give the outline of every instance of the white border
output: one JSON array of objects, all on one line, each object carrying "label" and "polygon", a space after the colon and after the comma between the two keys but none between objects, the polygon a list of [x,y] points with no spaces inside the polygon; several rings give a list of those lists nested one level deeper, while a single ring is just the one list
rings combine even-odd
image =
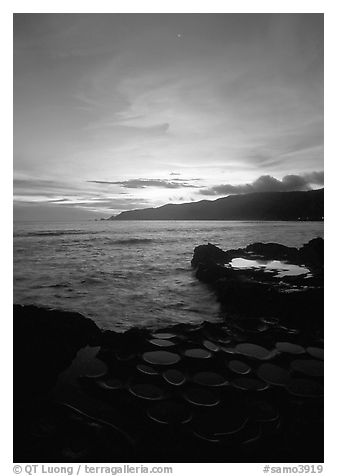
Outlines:
[{"label": "white border", "polygon": [[[336,105],[336,91],[337,79],[336,75],[337,23],[336,9],[333,1],[306,1],[302,0],[266,1],[190,1],[181,0],[163,1],[126,0],[118,2],[104,0],[86,1],[82,0],[36,1],[3,1],[0,7],[1,55],[2,62],[1,75],[1,92],[2,138],[4,145],[1,151],[1,175],[2,181],[0,189],[1,196],[2,224],[0,236],[2,256],[1,288],[2,292],[1,337],[2,413],[0,475],[12,474],[12,319],[12,161],[13,152],[12,141],[12,12],[38,12],[115,13],[258,13],[325,13],[325,189],[325,245],[326,257],[325,359],[325,373],[326,377],[325,394],[325,452],[324,475],[337,474],[335,439],[336,408],[335,391],[335,361],[334,350],[337,333],[336,323],[337,319],[333,298],[336,292],[335,277],[336,235],[336,207],[337,201],[335,196],[336,184]],[[262,474],[262,464],[187,464],[174,464],[174,476],[189,473],[197,475],[210,471],[215,475],[223,476],[226,471],[229,475],[253,474]]]}]

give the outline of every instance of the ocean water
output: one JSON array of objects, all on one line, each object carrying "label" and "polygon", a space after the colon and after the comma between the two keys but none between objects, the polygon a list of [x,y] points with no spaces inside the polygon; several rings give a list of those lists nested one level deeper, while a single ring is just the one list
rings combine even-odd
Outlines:
[{"label": "ocean water", "polygon": [[14,227],[14,303],[42,305],[60,309],[76,311],[92,318],[102,328],[122,331],[134,326],[146,326],[155,328],[177,323],[197,323],[205,320],[216,321],[220,318],[219,306],[212,292],[195,278],[190,264],[195,246],[210,242],[226,249],[241,247],[257,241],[274,242],[297,247],[315,237],[323,237],[323,222],[190,221],[88,221],[76,223],[15,222]]}]

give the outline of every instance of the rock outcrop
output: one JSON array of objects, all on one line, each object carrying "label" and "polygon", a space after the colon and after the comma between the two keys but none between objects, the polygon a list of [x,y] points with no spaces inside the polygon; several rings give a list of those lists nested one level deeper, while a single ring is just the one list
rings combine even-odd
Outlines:
[{"label": "rock outcrop", "polygon": [[[191,264],[196,271],[196,276],[199,280],[208,284],[215,292],[222,306],[223,312],[227,314],[257,317],[274,316],[307,330],[323,330],[323,301],[324,297],[323,282],[324,260],[324,240],[317,237],[298,249],[274,243],[255,243],[241,249],[223,251],[212,244],[202,245],[195,248]],[[230,265],[233,258],[242,258],[246,260],[259,260],[263,262],[274,260],[282,261],[287,265],[305,266],[308,273],[280,276],[277,269],[249,268],[236,268]]]}]

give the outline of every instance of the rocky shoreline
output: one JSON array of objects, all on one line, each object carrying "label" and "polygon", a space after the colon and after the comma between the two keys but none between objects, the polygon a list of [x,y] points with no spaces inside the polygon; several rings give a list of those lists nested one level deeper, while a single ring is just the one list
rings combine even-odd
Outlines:
[{"label": "rocky shoreline", "polygon": [[[297,326],[303,331],[323,333],[324,285],[324,240],[317,237],[298,249],[288,247],[274,243],[255,243],[242,249],[224,251],[211,244],[199,246],[195,249],[191,264],[196,271],[196,277],[201,281],[208,284],[212,288],[221,304],[225,314],[237,316],[251,317],[272,316],[280,319],[289,325]],[[263,263],[277,260],[286,267],[290,265],[299,269],[305,267],[308,273],[280,275],[278,268],[266,270],[262,267],[234,269],[229,263],[236,258],[242,259],[247,263],[258,260]]]},{"label": "rocky shoreline", "polygon": [[[14,305],[14,462],[114,462],[118,461],[157,462],[322,462],[323,456],[323,240],[315,239],[298,249],[275,244],[254,244],[239,250],[223,251],[211,244],[195,248],[192,263],[198,279],[212,288],[221,304],[224,317],[223,322],[194,325],[180,324],[154,331],[135,328],[123,333],[100,330],[93,321],[78,314],[20,305]],[[291,275],[259,266],[254,268],[235,268],[233,260],[238,259],[267,264],[271,259],[307,269],[306,273]]]}]

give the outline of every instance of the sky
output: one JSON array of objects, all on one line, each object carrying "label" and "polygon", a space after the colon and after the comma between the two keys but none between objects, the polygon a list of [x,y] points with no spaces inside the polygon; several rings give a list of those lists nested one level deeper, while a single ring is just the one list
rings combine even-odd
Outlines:
[{"label": "sky", "polygon": [[307,190],[323,187],[323,14],[249,14],[14,14],[14,220],[49,219],[79,219],[107,217],[125,210],[208,199],[212,200],[229,194],[269,191]]}]

